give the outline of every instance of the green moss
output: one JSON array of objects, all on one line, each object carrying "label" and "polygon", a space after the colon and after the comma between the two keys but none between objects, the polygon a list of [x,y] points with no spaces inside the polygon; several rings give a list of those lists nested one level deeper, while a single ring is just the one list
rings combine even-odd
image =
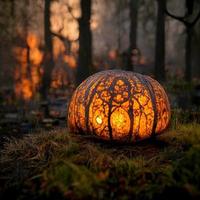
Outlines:
[{"label": "green moss", "polygon": [[1,186],[0,191],[4,198],[11,194],[13,199],[37,199],[122,199],[161,199],[172,198],[173,194],[178,196],[185,195],[192,199],[199,197],[200,179],[200,124],[178,124],[175,128],[171,128],[165,133],[159,136],[154,141],[150,140],[131,145],[121,145],[105,143],[98,141],[93,141],[86,137],[68,134],[66,130],[59,130],[50,132],[33,134],[25,137],[19,140],[13,139],[8,141],[1,152],[0,170],[0,176]]},{"label": "green moss", "polygon": [[98,183],[96,176],[85,167],[76,165],[70,162],[64,161],[65,162],[60,162],[55,164],[49,168],[45,170],[42,174],[42,182],[46,183],[42,186],[41,192],[47,194],[49,197],[53,191],[54,192],[55,188],[57,190],[65,196],[66,196],[70,195],[70,191],[73,192],[73,195],[79,198],[95,197],[96,196],[97,197],[95,190],[95,187],[97,187]]},{"label": "green moss", "polygon": [[200,143],[199,145],[195,145],[187,152],[186,152],[184,157],[180,161],[180,162],[173,164],[175,165],[174,176],[179,184],[182,185],[189,184],[195,186],[196,188],[200,188]]}]

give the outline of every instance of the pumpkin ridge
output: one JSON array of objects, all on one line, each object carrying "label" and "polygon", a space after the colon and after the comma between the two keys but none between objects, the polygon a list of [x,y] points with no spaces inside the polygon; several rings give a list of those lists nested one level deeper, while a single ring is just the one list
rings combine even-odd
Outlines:
[{"label": "pumpkin ridge", "polygon": [[120,80],[123,80],[126,85],[127,85],[128,91],[128,96],[129,96],[128,98],[130,102],[129,105],[129,109],[125,112],[127,112],[130,120],[130,126],[128,139],[131,140],[132,136],[134,120],[133,114],[133,110],[132,106],[133,108],[133,103],[131,91],[131,86],[129,81],[128,78],[124,77],[120,77],[119,81]]},{"label": "pumpkin ridge", "polygon": [[[146,87],[145,81],[143,79],[143,75],[139,74],[140,73],[135,73],[135,75],[138,79],[140,82],[141,83],[142,83],[145,89],[148,89],[147,90],[150,96],[149,88]],[[136,140],[139,140],[140,139],[139,130],[140,126],[138,126],[138,132],[136,134]],[[142,113],[141,115],[140,113],[139,123],[141,119],[141,117]],[[142,107],[141,104],[140,106]]]},{"label": "pumpkin ridge", "polygon": [[108,109],[109,107],[108,112],[108,128],[111,141],[113,139],[112,132],[112,128],[111,123],[110,119],[111,121],[111,116],[112,112],[111,111],[112,107],[113,93],[114,87],[116,83],[119,79],[117,76],[116,78],[114,78],[109,88],[110,92],[111,92],[111,96],[109,100],[109,102]]},{"label": "pumpkin ridge", "polygon": [[[95,94],[96,90],[96,89],[104,78],[103,78],[99,80],[98,80],[95,87],[94,88],[91,92],[91,96],[89,97],[88,104],[86,100],[85,103],[86,104],[88,105],[85,105],[85,119],[86,131],[89,131],[89,106],[90,106]],[[85,93],[85,97],[83,98],[86,98],[89,93],[90,91],[90,85],[89,85]],[[92,81],[97,82],[95,81],[100,77],[98,76],[97,78]],[[94,82],[90,83],[92,84]],[[88,94],[87,93],[88,91]]]},{"label": "pumpkin ridge", "polygon": [[157,110],[156,103],[156,99],[153,87],[150,80],[148,79],[144,79],[144,80],[147,84],[148,90],[149,90],[152,103],[154,113],[154,117],[152,131],[152,136],[155,136],[155,132],[157,124]]}]

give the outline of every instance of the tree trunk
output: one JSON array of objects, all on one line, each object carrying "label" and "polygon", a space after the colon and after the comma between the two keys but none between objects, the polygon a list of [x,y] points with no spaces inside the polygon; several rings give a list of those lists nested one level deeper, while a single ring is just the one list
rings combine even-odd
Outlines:
[{"label": "tree trunk", "polygon": [[129,37],[130,43],[128,55],[128,60],[126,68],[126,70],[133,71],[134,71],[134,64],[132,62],[132,50],[137,48],[137,32],[138,16],[138,8],[139,0],[130,0],[129,6],[130,12],[129,10],[130,16],[130,35]]},{"label": "tree trunk", "polygon": [[11,5],[11,9],[10,13],[12,18],[16,17],[15,16],[15,0],[10,0]]},{"label": "tree trunk", "polygon": [[156,36],[155,55],[155,76],[157,80],[161,81],[165,81],[165,14],[166,4],[166,0],[157,0],[158,9],[157,12],[157,19],[156,32]]},{"label": "tree trunk", "polygon": [[84,79],[88,77],[92,71],[92,35],[90,27],[91,13],[91,0],[81,0],[81,12],[82,14],[78,21],[79,23],[79,54],[77,70],[77,81],[76,79],[77,84],[81,83]]},{"label": "tree trunk", "polygon": [[45,49],[44,66],[43,81],[42,79],[41,94],[42,98],[45,99],[47,98],[49,87],[50,89],[52,71],[54,67],[53,52],[53,48],[51,31],[50,16],[50,12],[51,0],[45,0],[44,13],[44,31]]},{"label": "tree trunk", "polygon": [[192,69],[191,62],[191,54],[192,48],[191,50],[192,34],[192,27],[186,27],[186,36],[185,51],[185,81],[190,82],[191,82]]},{"label": "tree trunk", "polygon": [[3,63],[3,59],[2,48],[3,50],[2,45],[3,47],[2,43],[1,41],[0,50],[0,89],[3,84],[3,80],[2,82],[4,75],[3,70],[4,72]]},{"label": "tree trunk", "polygon": [[193,14],[194,8],[194,0],[186,0],[185,4],[186,10],[186,12],[184,16],[182,17],[171,14],[167,9],[165,11],[167,15],[181,22],[185,25],[186,29],[186,33],[185,50],[185,73],[184,75],[185,81],[190,82],[192,81],[192,65],[191,61],[192,57],[192,40],[193,28],[200,18],[200,10],[192,22],[187,20],[187,18]]},{"label": "tree trunk", "polygon": [[122,22],[122,18],[121,20],[122,16],[120,15],[122,15],[121,11],[122,7],[122,1],[124,0],[119,0],[115,3],[117,3],[116,13],[117,23],[117,49],[119,53],[121,49],[121,36]]},{"label": "tree trunk", "polygon": [[26,58],[27,69],[26,73],[27,73],[26,75],[30,82],[32,81],[31,76],[31,70],[30,55],[30,47],[29,47],[27,42],[26,40],[28,36],[29,32],[29,27],[30,23],[29,21],[28,12],[30,4],[30,1],[28,0],[25,3],[25,7],[23,11],[23,26],[25,27],[23,27],[25,39],[25,43],[27,51]]}]

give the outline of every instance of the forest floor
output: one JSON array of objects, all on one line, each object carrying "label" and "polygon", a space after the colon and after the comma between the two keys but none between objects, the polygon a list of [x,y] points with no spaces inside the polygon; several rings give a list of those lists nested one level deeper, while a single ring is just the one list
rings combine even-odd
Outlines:
[{"label": "forest floor", "polygon": [[70,134],[65,128],[46,132],[33,133],[25,136],[19,139],[13,138],[8,138],[1,150],[0,171],[0,199],[7,199],[75,199],[164,199],[200,199],[200,124],[191,123],[187,124],[176,124],[163,134],[159,136],[154,140],[148,140],[134,144],[123,145],[93,140],[89,137]]}]

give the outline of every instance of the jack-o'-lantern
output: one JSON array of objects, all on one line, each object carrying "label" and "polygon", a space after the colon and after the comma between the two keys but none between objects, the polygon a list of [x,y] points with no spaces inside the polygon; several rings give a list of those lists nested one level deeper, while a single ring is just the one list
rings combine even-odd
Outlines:
[{"label": "jack-o'-lantern", "polygon": [[148,76],[126,71],[118,70],[107,70],[95,74],[86,79],[83,83],[81,83],[75,91],[70,102],[68,112],[68,126],[71,132],[78,133],[89,134],[94,135],[106,140],[115,140],[133,142],[154,136],[164,131],[168,126],[170,118],[170,108],[168,98],[162,86],[155,80]]}]

